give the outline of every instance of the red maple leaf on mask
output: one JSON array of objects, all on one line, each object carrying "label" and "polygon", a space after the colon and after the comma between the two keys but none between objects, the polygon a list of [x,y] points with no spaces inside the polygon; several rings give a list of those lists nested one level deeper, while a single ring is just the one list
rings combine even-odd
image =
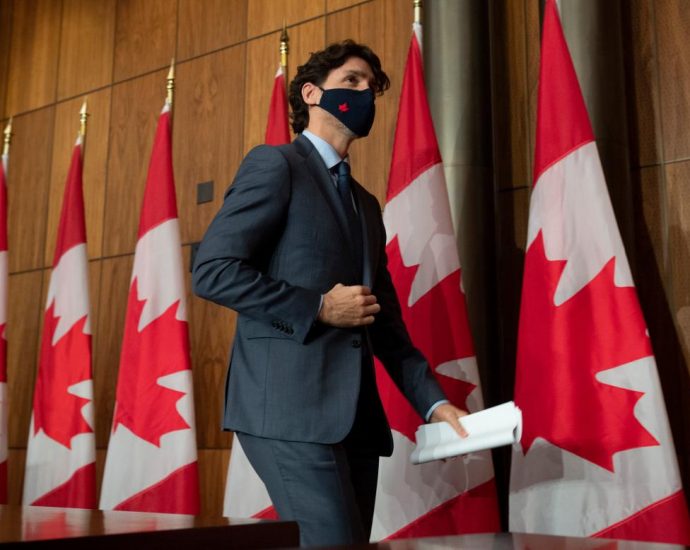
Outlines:
[{"label": "red maple leaf on mask", "polygon": [[638,421],[633,410],[642,393],[597,381],[597,373],[653,355],[634,287],[617,287],[614,282],[615,257],[583,288],[558,307],[554,303],[554,295],[567,261],[549,261],[546,257],[541,231],[526,253],[517,363],[516,401],[523,414],[522,448],[526,454],[536,437],[540,438],[613,472],[613,455],[618,452],[659,443]]},{"label": "red maple leaf on mask", "polygon": [[113,430],[121,423],[139,437],[159,447],[161,436],[174,431],[191,428],[177,410],[176,403],[186,394],[163,386],[158,382],[161,377],[189,369],[189,346],[186,322],[175,318],[180,301],[174,303],[162,314],[148,324],[139,333],[138,326],[145,302],[137,299],[137,280],[135,279],[130,289],[118,380],[116,409],[114,417]]},{"label": "red maple leaf on mask", "polygon": [[70,449],[72,437],[82,433],[94,432],[82,415],[82,408],[90,401],[68,392],[70,387],[91,378],[91,335],[83,333],[87,317],[81,317],[53,346],[52,342],[59,320],[54,314],[54,301],[45,313],[44,328],[41,346],[39,369],[34,396],[33,410],[34,414],[34,434],[42,429],[47,436]]},{"label": "red maple leaf on mask", "polygon": [[[411,306],[407,306],[412,285],[419,266],[404,266],[397,236],[387,245],[388,266],[401,307],[403,319],[414,344],[428,360],[439,383],[453,405],[466,409],[466,399],[476,386],[471,383],[444,375],[435,370],[441,365],[454,360],[475,356],[466,315],[465,297],[460,288],[460,269],[456,270],[434,286]],[[412,407],[377,360],[377,380],[382,400],[391,428],[401,433],[414,443],[416,430],[424,421]]]},{"label": "red maple leaf on mask", "polygon": [[338,106],[339,111],[343,112],[347,112],[349,111],[349,107],[347,103],[343,103]]}]

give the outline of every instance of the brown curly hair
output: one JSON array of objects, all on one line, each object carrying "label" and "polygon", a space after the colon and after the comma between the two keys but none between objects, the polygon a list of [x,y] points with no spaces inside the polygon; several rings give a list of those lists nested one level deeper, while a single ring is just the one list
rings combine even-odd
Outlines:
[{"label": "brown curly hair", "polygon": [[309,115],[308,106],[302,99],[302,86],[307,83],[312,83],[318,86],[322,85],[331,71],[341,66],[351,57],[358,57],[367,62],[371,68],[374,76],[372,86],[373,92],[380,96],[390,85],[389,78],[381,68],[380,59],[368,46],[356,43],[349,39],[341,42],[332,44],[322,51],[312,53],[306,63],[298,67],[296,75],[289,85],[288,97],[291,108],[291,125],[294,133],[301,133],[307,126],[309,122]]}]

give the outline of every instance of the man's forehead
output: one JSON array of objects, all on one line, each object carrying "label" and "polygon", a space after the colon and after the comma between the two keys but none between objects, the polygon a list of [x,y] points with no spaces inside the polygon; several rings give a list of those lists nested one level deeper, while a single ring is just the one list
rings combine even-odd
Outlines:
[{"label": "man's forehead", "polygon": [[368,62],[361,58],[355,57],[351,57],[346,60],[344,64],[338,68],[341,72],[345,72],[349,74],[356,74],[368,78],[373,78],[373,71]]}]

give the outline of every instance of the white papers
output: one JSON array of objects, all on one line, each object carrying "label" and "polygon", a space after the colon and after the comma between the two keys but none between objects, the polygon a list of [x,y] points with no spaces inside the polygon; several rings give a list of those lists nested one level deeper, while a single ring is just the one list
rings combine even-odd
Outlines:
[{"label": "white papers", "polygon": [[520,409],[511,401],[506,403],[465,416],[460,419],[461,423],[469,435],[465,438],[461,438],[447,422],[440,422],[421,425],[416,432],[417,445],[410,457],[412,464],[418,464],[434,460],[447,458],[520,442],[522,427],[522,415]]}]

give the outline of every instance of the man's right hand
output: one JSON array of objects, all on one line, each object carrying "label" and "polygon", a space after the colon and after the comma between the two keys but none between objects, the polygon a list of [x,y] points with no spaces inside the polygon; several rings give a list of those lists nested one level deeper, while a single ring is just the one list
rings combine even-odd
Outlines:
[{"label": "man's right hand", "polygon": [[318,315],[318,320],[322,323],[341,328],[355,327],[374,323],[374,315],[380,311],[380,306],[369,288],[365,286],[345,286],[339,283],[324,295],[321,309]]}]

